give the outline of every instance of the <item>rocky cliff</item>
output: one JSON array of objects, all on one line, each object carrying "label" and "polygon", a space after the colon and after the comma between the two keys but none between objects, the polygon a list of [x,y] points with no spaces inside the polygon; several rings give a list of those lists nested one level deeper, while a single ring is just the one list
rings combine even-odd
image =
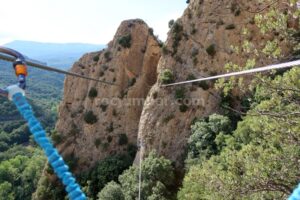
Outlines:
[{"label": "rocky cliff", "polygon": [[137,141],[138,128],[140,116],[143,108],[143,101],[146,97],[152,85],[156,82],[157,76],[157,64],[160,57],[160,46],[151,29],[141,20],[129,20],[121,23],[113,39],[108,45],[107,49],[100,52],[89,53],[85,55],[77,62],[73,66],[71,71],[115,84],[109,85],[71,77],[66,77],[64,88],[64,95],[63,100],[59,108],[59,118],[56,128],[60,138],[58,142],[59,149],[65,157],[71,156],[78,161],[77,165],[79,170],[91,167],[96,162],[110,155],[126,151],[136,145]]},{"label": "rocky cliff", "polygon": [[[109,155],[126,151],[139,140],[142,142],[142,150],[146,153],[154,149],[160,154],[175,162],[177,167],[182,168],[187,140],[190,134],[190,126],[195,117],[203,117],[219,111],[220,95],[214,88],[213,82],[172,87],[163,87],[162,82],[180,81],[219,74],[225,72],[224,65],[229,62],[242,66],[251,65],[250,57],[256,56],[255,65],[263,65],[278,61],[263,55],[257,55],[255,48],[263,49],[261,41],[276,39],[284,54],[289,51],[287,42],[274,31],[274,34],[261,34],[255,23],[255,14],[264,12],[267,4],[260,2],[229,0],[191,0],[182,17],[170,24],[170,30],[167,41],[161,49],[152,31],[142,20],[131,20],[123,22],[119,28],[113,40],[104,51],[86,54],[72,67],[72,71],[105,81],[113,82],[115,86],[102,84],[72,77],[68,77],[65,82],[64,98],[59,110],[59,120],[57,124],[57,130],[63,138],[59,144],[60,151],[66,156],[71,155],[79,159],[77,166],[81,168],[88,168],[98,161]],[[234,95],[238,95],[240,91],[236,90]]]},{"label": "rocky cliff", "polygon": [[[226,71],[224,67],[226,63],[233,63],[244,67],[252,61],[247,59],[251,57],[257,53],[253,46],[244,41],[250,41],[259,49],[266,48],[261,45],[262,41],[278,38],[278,44],[284,52],[288,52],[288,44],[283,38],[279,38],[275,31],[273,35],[262,34],[255,24],[255,14],[264,12],[267,3],[261,3],[249,1],[225,0],[220,1],[212,0],[191,0],[188,7],[181,18],[170,24],[171,28],[167,40],[162,49],[163,54],[158,64],[158,76],[162,78],[167,75],[166,71],[171,72],[172,76],[168,78],[175,82],[192,79],[196,77],[204,77],[219,74]],[[190,134],[190,127],[193,120],[197,117],[204,117],[219,111],[219,104],[221,99],[218,92],[214,88],[212,82],[171,87],[161,87],[162,83],[159,78],[157,82],[151,89],[145,102],[139,125],[139,138],[143,142],[144,146],[143,150],[147,153],[154,149],[160,154],[173,161],[182,169],[182,165],[184,162],[187,140]],[[255,66],[261,66],[278,61],[263,55],[256,55]],[[236,96],[241,92],[235,90]],[[183,98],[186,102],[180,102]]]}]

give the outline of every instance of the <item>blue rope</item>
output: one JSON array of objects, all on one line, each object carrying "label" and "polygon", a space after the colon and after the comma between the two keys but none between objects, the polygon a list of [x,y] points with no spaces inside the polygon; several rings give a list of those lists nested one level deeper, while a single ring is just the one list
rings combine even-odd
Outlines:
[{"label": "blue rope", "polygon": [[296,189],[295,189],[291,195],[288,199],[289,200],[300,200],[300,184],[299,184]]},{"label": "blue rope", "polygon": [[85,200],[87,199],[85,195],[81,190],[79,185],[77,184],[75,179],[69,171],[69,167],[65,163],[63,159],[53,145],[51,141],[47,138],[46,133],[41,125],[34,115],[31,107],[26,100],[24,96],[20,93],[16,93],[12,99],[19,111],[27,122],[30,130],[33,135],[35,140],[43,149],[48,159],[48,161],[53,168],[55,172],[62,181],[66,188],[68,195],[71,200]]}]

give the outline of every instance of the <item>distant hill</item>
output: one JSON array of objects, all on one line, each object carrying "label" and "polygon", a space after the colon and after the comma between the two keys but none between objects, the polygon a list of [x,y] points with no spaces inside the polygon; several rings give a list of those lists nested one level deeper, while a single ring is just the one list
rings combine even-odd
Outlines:
[{"label": "distant hill", "polygon": [[64,43],[66,44],[60,43],[44,43],[28,41],[19,41],[18,40],[5,44],[4,46],[14,49],[33,59],[39,60],[45,62],[50,66],[53,66],[64,69],[69,69],[75,61],[79,59],[82,55],[88,52],[99,51],[106,47],[106,45],[85,44],[79,43]]}]

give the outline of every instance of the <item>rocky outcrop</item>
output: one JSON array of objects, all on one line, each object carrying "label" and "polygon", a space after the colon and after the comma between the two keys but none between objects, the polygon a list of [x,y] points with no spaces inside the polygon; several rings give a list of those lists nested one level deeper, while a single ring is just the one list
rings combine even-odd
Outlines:
[{"label": "rocky outcrop", "polygon": [[[254,43],[257,48],[264,48],[263,41],[277,37],[275,32],[271,35],[263,35],[258,29],[254,22],[255,11],[263,12],[267,4],[247,1],[225,0],[220,1],[212,0],[191,0],[189,5],[182,17],[173,24],[168,36],[168,38],[162,50],[163,54],[158,65],[158,72],[159,76],[164,76],[165,69],[169,69],[173,74],[173,81],[182,81],[198,77],[202,77],[219,74],[225,72],[224,65],[231,62],[245,67],[246,60],[256,54],[255,49],[245,43],[245,41],[250,41]],[[213,83],[191,84],[182,86],[166,87],[161,87],[162,83],[159,79],[148,94],[140,120],[139,131],[139,138],[143,143],[143,150],[146,153],[154,149],[160,154],[173,161],[182,169],[187,140],[190,134],[190,127],[193,120],[197,117],[203,117],[219,111],[220,96],[213,87]],[[271,59],[263,55],[259,55],[255,65],[264,65],[273,62],[277,62],[277,59]],[[284,40],[279,39],[279,45],[284,51],[288,51],[287,45]],[[178,100],[183,98],[187,100],[187,106],[182,105]]]},{"label": "rocky outcrop", "polygon": [[[70,155],[77,157],[79,168],[88,168],[98,161],[109,155],[125,151],[139,139],[142,143],[142,152],[146,154],[154,149],[160,154],[175,162],[177,167],[181,169],[184,162],[187,140],[190,135],[190,127],[193,120],[198,117],[204,117],[219,111],[219,104],[221,99],[212,82],[172,87],[163,87],[161,77],[167,81],[180,81],[219,74],[225,72],[224,64],[231,62],[243,66],[252,62],[249,58],[256,57],[255,64],[261,66],[278,61],[263,55],[258,55],[257,50],[265,48],[263,41],[277,39],[283,54],[289,51],[287,42],[276,33],[270,34],[262,34],[258,29],[254,18],[257,13],[263,13],[268,5],[260,1],[212,0],[191,0],[182,17],[172,24],[167,40],[161,50],[158,42],[152,32],[142,20],[131,20],[123,22],[119,28],[113,40],[104,51],[86,54],[72,67],[72,71],[105,81],[112,82],[116,85],[106,85],[78,78],[68,77],[65,82],[64,98],[59,110],[59,120],[57,124],[57,130],[63,138],[59,144],[59,149],[65,156]],[[239,95],[241,91],[235,90],[233,95]],[[138,160],[140,151],[137,155]]]},{"label": "rocky outcrop", "polygon": [[71,156],[78,161],[77,166],[78,169],[85,169],[91,167],[98,161],[112,154],[126,151],[137,143],[138,126],[140,117],[143,107],[143,101],[146,97],[152,85],[156,82],[157,76],[157,64],[160,57],[160,46],[151,29],[141,20],[136,19],[122,22],[113,40],[108,44],[108,48],[100,52],[89,53],[85,55],[77,62],[73,66],[71,71],[105,81],[113,83],[115,85],[109,85],[72,77],[67,77],[65,81],[64,90],[64,97],[59,109],[59,119],[57,123],[56,128],[60,138],[58,144],[59,149],[65,157]]}]

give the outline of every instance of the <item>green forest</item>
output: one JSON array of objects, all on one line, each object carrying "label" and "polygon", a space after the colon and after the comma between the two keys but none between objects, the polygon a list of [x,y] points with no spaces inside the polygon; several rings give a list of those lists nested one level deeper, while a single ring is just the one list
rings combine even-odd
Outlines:
[{"label": "green forest", "polygon": [[[32,194],[36,189],[41,174],[46,162],[46,159],[42,152],[33,141],[27,126],[14,105],[4,97],[0,97],[0,177],[0,199],[10,200],[19,199],[30,200]],[[62,95],[63,82],[64,78],[63,76],[40,70],[29,67],[28,85],[28,89],[26,93],[28,100],[31,104],[35,113],[49,134],[54,128],[57,115],[57,108]],[[0,61],[1,74],[0,75],[0,87],[4,88],[10,85],[18,83],[11,63]]]}]

